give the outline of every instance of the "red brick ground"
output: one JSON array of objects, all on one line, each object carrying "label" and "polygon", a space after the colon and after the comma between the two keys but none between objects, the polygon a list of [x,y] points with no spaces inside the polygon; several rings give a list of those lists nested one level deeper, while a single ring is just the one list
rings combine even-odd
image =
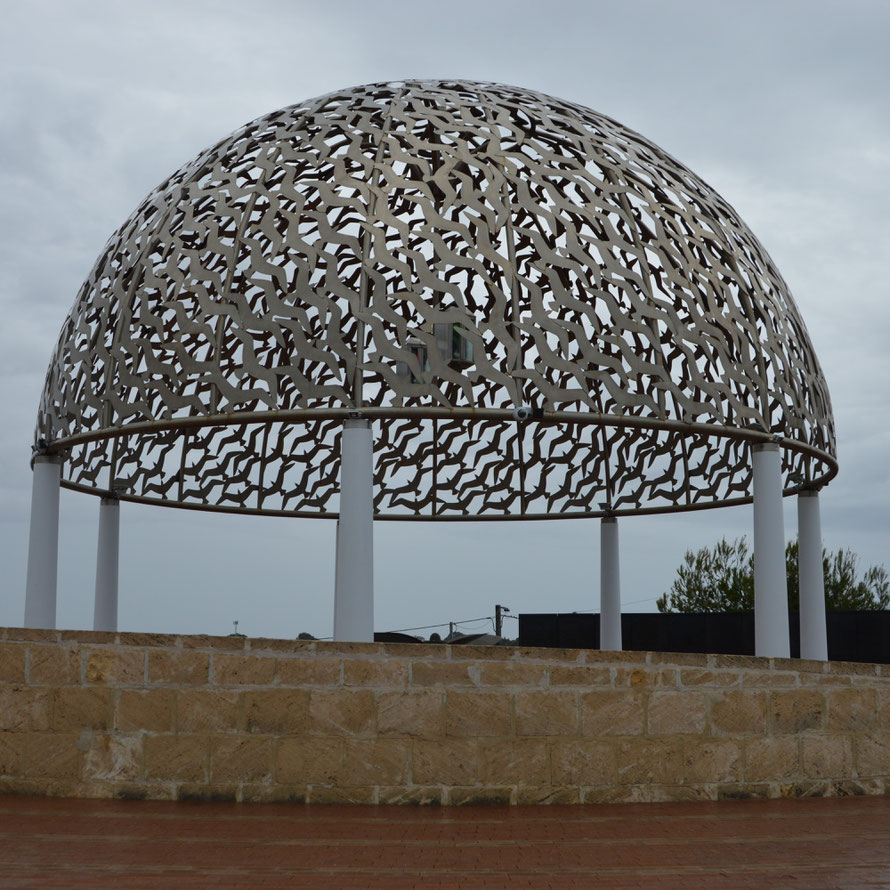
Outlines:
[{"label": "red brick ground", "polygon": [[563,807],[428,808],[72,800],[0,796],[0,888],[70,888],[312,888],[316,890],[405,890],[409,888],[645,888],[649,890],[768,888],[819,890],[826,888],[890,888],[890,797]]}]

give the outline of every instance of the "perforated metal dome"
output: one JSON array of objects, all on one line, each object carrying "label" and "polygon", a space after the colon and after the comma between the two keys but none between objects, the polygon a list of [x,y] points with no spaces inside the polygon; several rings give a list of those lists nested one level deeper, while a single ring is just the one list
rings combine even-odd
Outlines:
[{"label": "perforated metal dome", "polygon": [[646,139],[594,111],[519,88],[461,81],[410,82],[363,86],[334,93],[263,116],[204,152],[156,189],[108,242],[66,319],[47,377],[35,435],[42,450],[65,452],[64,486],[175,506],[296,515],[337,515],[340,423],[356,412],[375,421],[375,504],[379,518],[459,519],[586,516],[691,509],[751,499],[750,446],[773,437],[782,443],[786,485],[825,484],[837,471],[829,394],[800,314],[772,261],[732,208],[697,176]]}]

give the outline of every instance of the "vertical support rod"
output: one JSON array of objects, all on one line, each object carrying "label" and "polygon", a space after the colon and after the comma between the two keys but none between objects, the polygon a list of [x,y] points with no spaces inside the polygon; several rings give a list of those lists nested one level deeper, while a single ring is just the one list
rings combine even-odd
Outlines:
[{"label": "vertical support rod", "polygon": [[781,456],[778,444],[768,443],[753,446],[754,575],[755,623],[755,654],[759,656],[790,657],[790,644],[782,497]]},{"label": "vertical support rod", "polygon": [[25,605],[24,626],[32,628],[56,628],[59,521],[59,494],[61,474],[61,458],[54,455],[39,455],[34,458]]},{"label": "vertical support rod", "polygon": [[606,516],[601,519],[600,533],[601,541],[600,571],[600,650],[622,650],[620,579],[619,540],[617,518],[613,516]]},{"label": "vertical support rod", "polygon": [[823,557],[820,510],[818,490],[804,490],[799,493],[797,503],[798,515],[800,623],[801,658],[824,660],[828,659]]},{"label": "vertical support rod", "polygon": [[116,631],[118,622],[119,547],[120,501],[116,498],[103,497],[100,501],[93,629],[99,631]]},{"label": "vertical support rod", "polygon": [[338,523],[335,577],[334,637],[336,641],[373,642],[373,450],[372,433],[369,420],[349,418],[345,421],[341,435],[340,514]]}]

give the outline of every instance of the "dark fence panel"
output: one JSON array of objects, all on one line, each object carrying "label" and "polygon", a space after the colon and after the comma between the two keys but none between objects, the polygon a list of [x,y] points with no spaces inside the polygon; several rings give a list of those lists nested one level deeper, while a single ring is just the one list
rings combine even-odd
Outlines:
[{"label": "dark fence panel", "polygon": [[[738,613],[627,613],[622,615],[622,634],[624,650],[635,651],[697,652],[754,655],[754,615],[750,612]],[[831,612],[827,613],[828,653],[831,660],[890,663],[890,611]],[[519,614],[519,645],[567,648],[599,648],[600,615],[586,613]],[[792,657],[799,657],[799,616],[795,613],[790,616],[789,626]]]}]

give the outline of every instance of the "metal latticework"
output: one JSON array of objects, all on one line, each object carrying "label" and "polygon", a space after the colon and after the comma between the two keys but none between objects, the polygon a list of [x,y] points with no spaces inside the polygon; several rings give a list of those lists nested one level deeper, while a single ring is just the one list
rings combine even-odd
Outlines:
[{"label": "metal latticework", "polygon": [[691,509],[751,499],[751,444],[774,439],[782,444],[786,487],[824,483],[836,473],[834,432],[828,391],[801,317],[774,263],[731,207],[698,177],[648,140],[590,109],[510,86],[451,81],[374,84],[330,94],[259,118],[197,157],[155,190],[107,243],[66,321],[47,375],[36,432],[40,449],[66,454],[63,485],[126,498],[200,508],[305,515],[337,515],[340,430],[344,417],[358,413],[375,421],[375,506],[380,517],[441,519],[582,516]]}]

